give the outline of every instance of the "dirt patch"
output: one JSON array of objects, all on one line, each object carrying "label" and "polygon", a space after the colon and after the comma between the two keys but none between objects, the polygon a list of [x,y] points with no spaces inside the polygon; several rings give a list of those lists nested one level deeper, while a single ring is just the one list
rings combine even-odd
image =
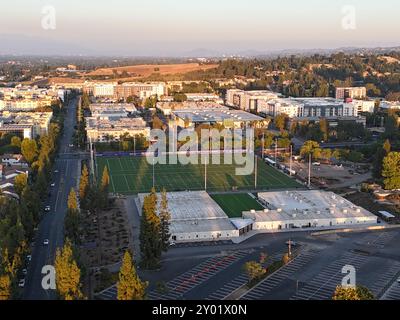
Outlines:
[{"label": "dirt patch", "polygon": [[388,211],[394,213],[398,212],[397,218],[390,222],[394,223],[398,223],[400,220],[400,206],[391,206],[386,204],[380,203],[376,201],[374,196],[370,193],[364,192],[358,192],[347,195],[346,197],[344,197],[356,205],[360,206],[373,213],[379,216],[379,211]]},{"label": "dirt patch", "polygon": [[102,68],[94,71],[87,74],[87,76],[111,76],[115,73],[118,73],[120,75],[125,72],[132,77],[147,77],[155,73],[161,75],[178,74],[182,74],[191,72],[196,71],[213,69],[218,67],[218,64],[202,65],[195,63],[189,63],[185,64],[179,64],[157,65],[141,65],[121,67],[111,68]]}]

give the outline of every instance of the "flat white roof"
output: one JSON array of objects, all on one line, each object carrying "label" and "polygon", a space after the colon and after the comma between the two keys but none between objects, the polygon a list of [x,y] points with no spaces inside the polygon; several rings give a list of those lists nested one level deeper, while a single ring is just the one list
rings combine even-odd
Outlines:
[{"label": "flat white roof", "polygon": [[[236,230],[235,226],[233,225],[228,217],[215,201],[209,196],[207,192],[203,191],[193,192],[190,191],[186,192],[171,192],[167,193],[168,207],[171,217],[171,221],[170,230],[172,234],[199,232],[216,232],[221,231]],[[144,197],[148,194],[139,194],[138,196],[140,205],[143,203]],[[161,198],[161,194],[158,194],[159,203]]]},{"label": "flat white roof", "polygon": [[394,218],[396,217],[392,214],[386,211],[379,211],[380,214],[386,218]]},{"label": "flat white roof", "polygon": [[346,199],[332,192],[328,192],[316,190],[310,190],[308,191],[296,191],[274,192],[258,193],[260,199],[265,201],[269,209],[261,211],[244,212],[244,216],[247,218],[251,217],[257,221],[272,221],[305,220],[332,219],[360,218],[369,220],[377,217],[365,209],[355,205]]}]

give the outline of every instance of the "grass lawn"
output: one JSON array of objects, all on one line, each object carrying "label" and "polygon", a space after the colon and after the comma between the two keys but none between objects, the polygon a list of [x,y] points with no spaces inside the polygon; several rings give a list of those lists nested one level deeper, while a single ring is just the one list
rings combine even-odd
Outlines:
[{"label": "grass lawn", "polygon": [[242,218],[242,211],[259,210],[265,209],[254,199],[247,193],[241,194],[221,194],[211,195],[211,196],[225,212],[230,218]]},{"label": "grass lawn", "polygon": [[[114,193],[125,194],[133,194],[151,191],[153,183],[153,170],[152,165],[148,163],[146,157],[130,157],[96,157],[98,176],[100,180],[105,165],[108,167],[110,174],[110,191]],[[154,166],[155,178],[155,185],[158,190],[165,187],[167,191],[204,190],[205,181],[204,183],[205,167],[201,164],[197,165],[167,164],[163,165],[157,164]],[[247,191],[255,189],[254,182],[254,174],[246,176],[239,176],[235,174],[236,165],[207,165],[207,191],[213,192],[239,190]],[[303,187],[294,180],[273,168],[267,165],[259,158],[258,169],[258,183],[257,190],[300,188]]]}]

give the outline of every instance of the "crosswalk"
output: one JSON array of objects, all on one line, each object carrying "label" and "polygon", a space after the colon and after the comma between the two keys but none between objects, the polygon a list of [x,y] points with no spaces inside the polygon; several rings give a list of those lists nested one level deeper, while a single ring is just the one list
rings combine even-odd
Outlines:
[{"label": "crosswalk", "polygon": [[341,284],[344,276],[342,273],[342,268],[346,265],[354,266],[357,271],[368,261],[369,257],[364,255],[360,255],[353,252],[346,252],[341,258],[333,262],[323,269],[322,269],[320,273],[302,288],[300,288],[296,294],[289,299],[292,300],[330,300],[337,286]]},{"label": "crosswalk", "polygon": [[183,295],[201,284],[207,281],[218,273],[222,271],[243,258],[250,252],[246,251],[237,251],[233,253],[223,256],[215,257],[211,258],[167,283],[166,286],[167,289],[165,294],[160,293],[155,290],[151,291],[148,296],[150,300],[176,300],[182,298]]},{"label": "crosswalk", "polygon": [[270,292],[281,284],[285,280],[292,276],[303,267],[309,263],[320,251],[312,249],[310,250],[306,250],[304,251],[292,261],[267,278],[240,298],[240,300],[262,300]]},{"label": "crosswalk", "polygon": [[117,289],[116,285],[113,285],[113,286],[103,291],[96,296],[98,298],[96,299],[105,300],[116,300],[117,298]]}]

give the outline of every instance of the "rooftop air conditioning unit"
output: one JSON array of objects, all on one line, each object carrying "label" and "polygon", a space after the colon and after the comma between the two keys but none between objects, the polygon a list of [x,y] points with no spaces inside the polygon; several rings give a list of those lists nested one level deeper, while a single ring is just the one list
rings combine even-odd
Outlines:
[{"label": "rooftop air conditioning unit", "polygon": [[331,214],[334,214],[334,210],[332,208],[330,211]]},{"label": "rooftop air conditioning unit", "polygon": [[356,210],[357,213],[360,213],[361,211],[360,207],[359,209],[358,207]]},{"label": "rooftop air conditioning unit", "polygon": [[298,216],[295,214],[293,214],[292,217],[295,218]]},{"label": "rooftop air conditioning unit", "polygon": [[257,212],[253,209],[249,212],[253,213]]},{"label": "rooftop air conditioning unit", "polygon": [[264,209],[264,213],[269,213],[269,209]]},{"label": "rooftop air conditioning unit", "polygon": [[282,208],[278,208],[277,211],[278,212],[282,212]]},{"label": "rooftop air conditioning unit", "polygon": [[343,213],[346,214],[348,213],[348,210],[347,209],[343,209]]}]

